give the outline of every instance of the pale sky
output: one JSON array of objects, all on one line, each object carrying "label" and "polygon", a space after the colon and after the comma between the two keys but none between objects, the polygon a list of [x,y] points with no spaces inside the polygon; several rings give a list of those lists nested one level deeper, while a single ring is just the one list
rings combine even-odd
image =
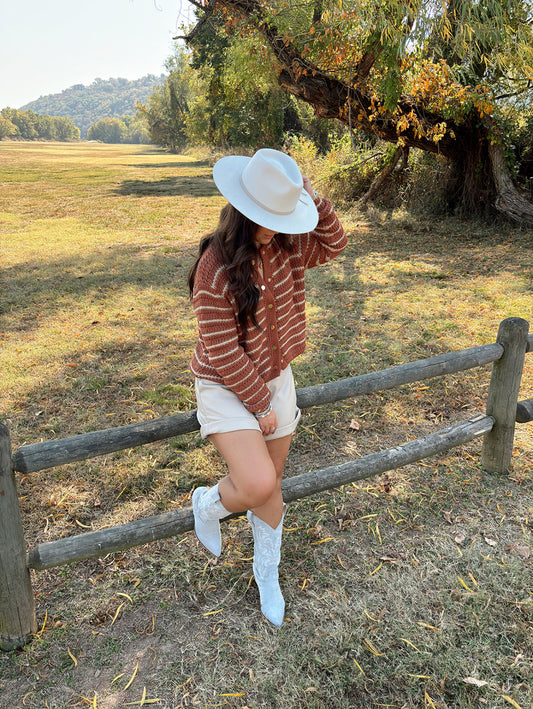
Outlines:
[{"label": "pale sky", "polygon": [[182,33],[181,25],[193,20],[192,7],[186,0],[0,0],[0,109],[7,107],[18,108],[47,94],[58,93],[75,84],[89,85],[97,78],[105,79],[116,78],[136,79],[146,75],[165,73],[164,62],[173,52],[173,37]]}]

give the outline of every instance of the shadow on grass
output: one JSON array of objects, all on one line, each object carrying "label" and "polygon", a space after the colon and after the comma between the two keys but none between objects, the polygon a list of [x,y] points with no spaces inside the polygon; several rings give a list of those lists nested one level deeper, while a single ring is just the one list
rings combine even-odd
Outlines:
[{"label": "shadow on grass", "polygon": [[156,181],[146,180],[127,180],[122,183],[114,193],[118,196],[135,196],[139,197],[150,196],[175,196],[208,197],[214,196],[219,194],[210,176],[205,176],[186,177],[178,177],[166,178]]},{"label": "shadow on grass", "polygon": [[186,162],[174,161],[176,162],[148,163],[139,163],[132,166],[138,168],[158,169],[165,168],[176,169],[189,168],[197,170],[197,169],[202,168],[211,169],[207,161],[190,161]]},{"label": "shadow on grass", "polygon": [[[32,261],[6,269],[2,272],[3,293],[0,299],[0,313],[9,314],[13,321],[17,320],[16,330],[28,331],[40,327],[38,313],[45,313],[48,318],[59,312],[72,307],[73,300],[78,303],[86,297],[89,308],[92,302],[99,303],[126,286],[135,286],[141,295],[144,291],[163,286],[176,289],[176,297],[186,296],[188,264],[177,254],[159,253],[146,254],[141,246],[116,245],[106,249],[107,253],[96,250],[85,258],[78,255],[49,262],[45,265],[39,261]],[[17,312],[30,314],[22,317],[15,316]],[[5,331],[9,331],[10,327],[6,322]]]}]

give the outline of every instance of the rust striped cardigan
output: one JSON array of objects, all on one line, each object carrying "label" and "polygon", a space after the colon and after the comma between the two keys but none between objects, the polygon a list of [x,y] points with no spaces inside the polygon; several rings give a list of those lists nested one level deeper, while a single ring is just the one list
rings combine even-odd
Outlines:
[{"label": "rust striped cardigan", "polygon": [[233,391],[250,412],[260,412],[268,406],[270,393],[265,383],[274,378],[298,355],[305,350],[305,270],[327,262],[342,252],[347,242],[344,231],[329,200],[317,197],[315,201],[319,215],[318,225],[313,232],[290,236],[294,250],[290,254],[280,248],[275,237],[269,245],[261,247],[260,252],[263,264],[263,273],[258,273],[257,279],[260,295],[256,315],[259,328],[251,324],[244,331],[238,322],[236,301],[229,289],[224,265],[216,257],[212,249],[208,248],[199,261],[194,283],[193,306],[198,323],[199,336],[189,368],[195,376],[223,384]]}]

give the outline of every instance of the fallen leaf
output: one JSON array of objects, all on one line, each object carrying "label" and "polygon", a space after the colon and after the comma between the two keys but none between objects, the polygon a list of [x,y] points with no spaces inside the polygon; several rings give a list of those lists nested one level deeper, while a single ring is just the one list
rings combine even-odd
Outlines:
[{"label": "fallen leaf", "polygon": [[479,687],[488,686],[488,682],[483,680],[481,680],[471,677],[465,677],[467,678],[463,678],[463,682]]},{"label": "fallen leaf", "polygon": [[74,664],[75,668],[77,666],[78,662],[76,658],[67,646],[67,651],[69,656],[72,660]]},{"label": "fallen leaf", "polygon": [[466,535],[462,533],[460,533],[456,535],[454,539],[457,544],[461,544],[465,541],[466,537]]},{"label": "fallen leaf", "polygon": [[124,688],[123,692],[124,691],[127,690],[131,685],[133,682],[137,673],[139,665],[139,663],[137,663],[132,675],[130,679]]},{"label": "fallen leaf", "polygon": [[402,637],[399,639],[403,641],[407,644],[414,648],[417,652],[421,652],[421,650],[412,643],[412,642],[405,638]]},{"label": "fallen leaf", "polygon": [[525,559],[529,559],[531,555],[531,551],[529,546],[523,545],[508,545],[504,547],[505,551],[510,552],[516,552],[520,556]]},{"label": "fallen leaf", "polygon": [[352,419],[350,423],[349,428],[353,430],[357,430],[357,431],[361,429],[361,425],[354,419]]},{"label": "fallen leaf", "polygon": [[464,581],[459,575],[458,577],[457,577],[463,587],[470,593],[474,593],[474,592]]},{"label": "fallen leaf", "polygon": [[353,661],[363,676],[366,676],[365,672],[363,670],[357,661],[353,658],[352,657]]},{"label": "fallen leaf", "polygon": [[120,612],[124,605],[124,603],[121,603],[118,607],[116,611],[112,620],[111,625],[113,625],[117,619],[120,613]]},{"label": "fallen leaf", "polygon": [[384,655],[384,653],[380,653],[373,645],[368,639],[364,639],[362,642],[374,655],[379,657]]},{"label": "fallen leaf", "polygon": [[133,606],[133,601],[131,597],[127,594],[122,592],[117,592],[116,596],[120,596],[126,598]]},{"label": "fallen leaf", "polygon": [[488,537],[484,537],[485,542],[489,545],[494,547],[495,546],[497,545],[497,541],[496,541],[493,539]]}]

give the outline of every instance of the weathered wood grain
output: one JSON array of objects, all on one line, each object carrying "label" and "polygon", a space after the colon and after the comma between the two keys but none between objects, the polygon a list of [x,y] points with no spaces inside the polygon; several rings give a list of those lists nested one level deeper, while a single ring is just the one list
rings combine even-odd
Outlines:
[{"label": "weathered wood grain", "polygon": [[525,423],[533,421],[533,398],[529,399],[518,402],[517,406],[516,417],[516,422],[521,423]]},{"label": "weathered wood grain", "polygon": [[[199,426],[195,410],[171,416],[66,438],[22,446],[13,456],[14,470],[24,473],[29,473],[110,453],[198,430]],[[499,344],[489,344],[400,365],[388,369],[297,390],[297,403],[301,409],[393,388],[397,386],[465,370],[493,362],[503,355],[503,347]]]},{"label": "weathered wood grain", "polygon": [[23,646],[37,629],[34,602],[29,571],[26,564],[26,555],[22,524],[15,481],[11,461],[11,445],[9,431],[5,425],[0,424],[0,650],[9,650]]},{"label": "weathered wood grain", "polygon": [[497,337],[497,343],[503,345],[504,353],[493,365],[487,400],[486,414],[495,418],[495,426],[484,436],[481,464],[489,472],[505,473],[509,470],[512,456],[519,390],[528,340],[529,323],[522,318],[510,317],[501,322]]},{"label": "weathered wood grain", "polygon": [[[450,449],[482,435],[492,427],[494,421],[491,417],[480,415],[419,439],[351,461],[285,479],[282,484],[283,496],[287,503],[301,498],[406,465]],[[35,569],[44,569],[111,553],[185,532],[193,529],[193,514],[191,508],[184,508],[117,526],[38,545],[28,552],[28,567]]]}]

